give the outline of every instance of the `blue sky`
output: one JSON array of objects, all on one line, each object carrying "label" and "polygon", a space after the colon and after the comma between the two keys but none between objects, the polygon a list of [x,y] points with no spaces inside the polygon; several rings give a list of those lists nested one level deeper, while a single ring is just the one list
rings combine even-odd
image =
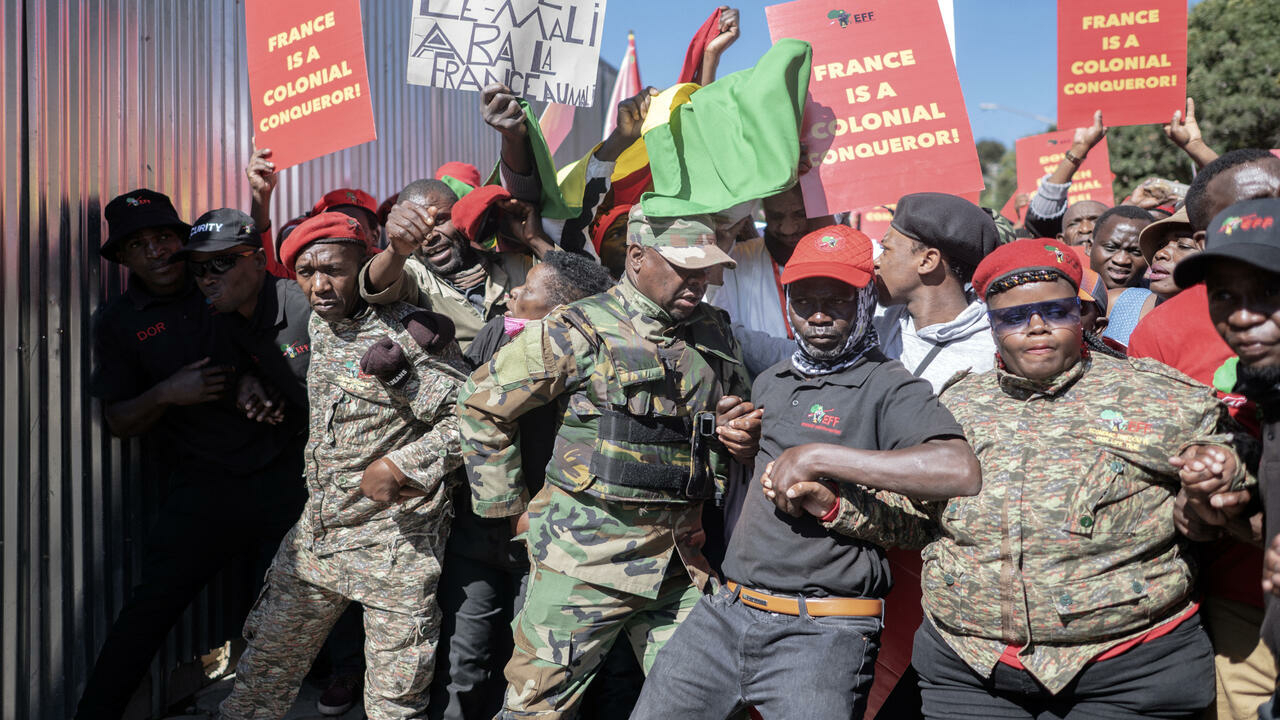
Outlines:
[{"label": "blue sky", "polygon": [[[1010,145],[1019,137],[1044,131],[1045,124],[1017,112],[1054,118],[1056,114],[1056,4],[1050,0],[955,0],[957,67],[975,139],[993,138]],[[628,30],[635,31],[641,79],[646,84],[662,87],[675,83],[690,38],[709,14],[722,3],[709,0],[611,0],[607,7],[601,57],[616,66],[625,54]],[[776,2],[745,1],[738,4],[742,18],[742,36],[721,61],[720,75],[750,67],[771,45],[763,8]],[[1015,110],[982,110],[978,105],[988,103]],[[606,99],[612,88],[603,88],[601,93]],[[1189,0],[1192,7],[1201,0]]]}]

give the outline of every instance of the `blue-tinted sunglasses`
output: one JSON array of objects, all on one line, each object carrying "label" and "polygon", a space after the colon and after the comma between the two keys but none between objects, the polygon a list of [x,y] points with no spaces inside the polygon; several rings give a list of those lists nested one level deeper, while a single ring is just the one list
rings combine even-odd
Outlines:
[{"label": "blue-tinted sunglasses", "polygon": [[1028,330],[1033,316],[1039,316],[1044,324],[1051,328],[1071,326],[1080,322],[1080,303],[1078,297],[1065,298],[1013,306],[1000,309],[989,309],[987,313],[993,330],[996,335],[1003,336],[1018,333],[1024,333]]}]

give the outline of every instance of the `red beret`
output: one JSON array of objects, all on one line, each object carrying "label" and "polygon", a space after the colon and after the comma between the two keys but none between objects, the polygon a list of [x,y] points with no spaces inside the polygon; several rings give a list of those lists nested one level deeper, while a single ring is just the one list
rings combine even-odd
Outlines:
[{"label": "red beret", "polygon": [[862,232],[845,225],[833,225],[812,232],[804,236],[797,244],[781,275],[781,283],[789,284],[805,278],[823,277],[836,279],[858,288],[864,287],[874,279],[873,247],[869,238]]},{"label": "red beret", "polygon": [[479,187],[481,183],[480,173],[476,167],[470,164],[456,161],[451,161],[440,166],[436,172],[435,178],[441,181],[445,175],[465,183],[473,187]]},{"label": "red beret", "polygon": [[359,189],[341,188],[327,193],[319,200],[313,208],[311,214],[317,215],[338,206],[347,205],[359,207],[367,211],[376,218],[378,211],[378,204],[375,198],[369,194]]},{"label": "red beret", "polygon": [[511,197],[510,193],[500,185],[480,186],[460,199],[452,206],[451,215],[453,224],[475,247],[481,247],[485,238],[478,237],[484,221],[491,207],[497,203]]},{"label": "red beret", "polygon": [[1055,239],[1040,238],[1036,239],[1022,239],[1000,246],[977,265],[973,278],[973,287],[981,298],[986,299],[995,284],[1002,280],[1027,273],[1027,281],[1035,281],[1034,273],[1055,274],[1067,280],[1078,290],[1081,284],[1083,272],[1077,253]]},{"label": "red beret", "polygon": [[320,241],[353,243],[368,248],[368,243],[363,227],[351,217],[340,213],[321,213],[305,220],[292,231],[283,242],[280,251],[282,263],[292,271],[298,258],[307,246]]}]

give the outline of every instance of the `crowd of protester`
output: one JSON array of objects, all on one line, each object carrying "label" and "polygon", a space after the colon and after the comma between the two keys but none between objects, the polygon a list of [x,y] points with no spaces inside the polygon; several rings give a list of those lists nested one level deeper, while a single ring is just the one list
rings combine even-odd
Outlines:
[{"label": "crowd of protester", "polygon": [[[654,217],[639,199],[649,177],[615,179],[615,162],[640,139],[655,89],[621,103],[617,129],[586,158],[580,215],[552,220],[530,115],[505,86],[487,87],[480,111],[497,133],[501,159],[489,179],[461,157],[382,201],[357,188],[334,188],[298,219],[269,217],[278,178],[267,148],[249,158],[250,211],[217,207],[187,223],[157,189],[135,189],[108,203],[102,257],[129,270],[128,288],[96,317],[93,386],[113,435],[155,439],[174,477],[133,593],[103,645],[76,717],[118,718],[172,624],[203,585],[235,557],[257,557],[266,577],[245,622],[233,690],[219,710],[229,720],[284,717],[308,675],[324,685],[319,711],[337,716],[361,700],[369,718],[802,718],[862,717],[882,645],[910,643],[911,667],[884,703],[881,718],[1273,718],[1280,633],[1280,158],[1260,149],[1210,150],[1189,103],[1164,130],[1199,168],[1190,186],[1152,177],[1116,207],[1066,200],[1075,170],[1107,132],[1100,112],[1038,188],[1019,227],[958,196],[920,192],[900,198],[884,237],[870,238],[842,217],[809,217],[797,181],[704,214]],[[698,80],[710,87],[719,55],[737,35],[736,13],[726,10],[705,35]],[[884,627],[884,600],[895,583],[918,583],[922,601],[909,626]]]}]

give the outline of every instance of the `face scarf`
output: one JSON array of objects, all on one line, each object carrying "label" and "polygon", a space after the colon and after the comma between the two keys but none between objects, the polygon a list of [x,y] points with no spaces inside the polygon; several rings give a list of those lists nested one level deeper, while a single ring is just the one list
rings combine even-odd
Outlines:
[{"label": "face scarf", "polygon": [[530,320],[522,318],[516,318],[508,316],[504,316],[504,334],[510,337],[514,337],[521,332]]},{"label": "face scarf", "polygon": [[[872,325],[872,319],[876,305],[875,283],[871,282],[857,292],[857,307],[851,320],[852,326],[850,334],[841,349],[830,351],[820,351],[811,347],[792,325],[792,332],[798,346],[792,357],[793,366],[800,372],[808,376],[817,376],[831,374],[845,370],[860,361],[867,352],[878,346],[878,337]],[[790,287],[787,292],[787,303],[790,308]],[[789,311],[787,323],[791,324]]]}]

